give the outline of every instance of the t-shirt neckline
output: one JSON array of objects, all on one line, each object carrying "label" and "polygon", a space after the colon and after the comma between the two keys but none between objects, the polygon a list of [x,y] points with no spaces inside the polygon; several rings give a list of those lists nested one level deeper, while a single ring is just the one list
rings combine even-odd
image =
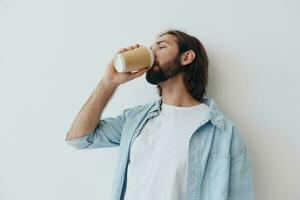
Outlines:
[{"label": "t-shirt neckline", "polygon": [[209,107],[204,103],[200,103],[196,105],[186,107],[180,106],[176,106],[163,103],[162,104],[162,108],[163,110],[172,111],[170,110],[177,111],[188,111],[196,109],[206,109]]}]

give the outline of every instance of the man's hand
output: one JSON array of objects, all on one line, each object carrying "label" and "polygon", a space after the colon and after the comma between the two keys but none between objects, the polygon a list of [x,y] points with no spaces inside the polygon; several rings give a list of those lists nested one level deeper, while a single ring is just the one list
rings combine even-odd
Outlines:
[{"label": "man's hand", "polygon": [[[147,68],[139,70],[140,71],[134,72],[130,72],[120,73],[116,71],[113,61],[113,58],[108,65],[103,78],[103,82],[106,84],[108,84],[116,87],[124,83],[141,76],[142,75],[148,70]],[[117,54],[140,47],[140,45],[138,44],[134,44],[136,45],[129,46],[126,48],[119,49],[119,50],[117,53]]]}]

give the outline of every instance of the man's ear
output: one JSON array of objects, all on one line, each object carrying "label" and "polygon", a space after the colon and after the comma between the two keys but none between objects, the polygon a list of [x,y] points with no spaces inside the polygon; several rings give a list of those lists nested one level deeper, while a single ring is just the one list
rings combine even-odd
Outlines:
[{"label": "man's ear", "polygon": [[194,59],[195,58],[195,54],[193,50],[189,50],[185,52],[181,55],[181,64],[183,65],[187,65],[191,63]]}]

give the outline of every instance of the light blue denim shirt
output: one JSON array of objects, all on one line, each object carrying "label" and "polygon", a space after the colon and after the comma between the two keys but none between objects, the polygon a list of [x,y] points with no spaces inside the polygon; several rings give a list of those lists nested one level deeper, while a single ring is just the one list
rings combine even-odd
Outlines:
[{"label": "light blue denim shirt", "polygon": [[[188,170],[187,191],[186,200],[253,200],[254,196],[252,174],[247,149],[242,141],[238,130],[231,120],[220,110],[214,100],[210,98],[205,98],[201,101],[209,107],[209,111],[197,129],[190,138],[188,156]],[[160,114],[162,100],[161,98],[155,102],[130,108],[124,110],[122,114],[116,117],[105,118],[100,120],[96,128],[85,136],[67,141],[66,142],[77,149],[89,149],[120,146],[120,150],[118,164],[116,170],[112,192],[112,200],[118,200],[123,199],[124,192],[126,191],[126,177],[131,145],[149,119],[155,117]]]}]

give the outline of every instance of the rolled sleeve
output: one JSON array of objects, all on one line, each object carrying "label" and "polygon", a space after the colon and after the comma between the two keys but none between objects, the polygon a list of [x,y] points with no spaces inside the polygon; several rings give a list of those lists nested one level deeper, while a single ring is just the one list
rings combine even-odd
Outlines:
[{"label": "rolled sleeve", "polygon": [[120,143],[122,131],[123,126],[126,120],[126,113],[131,109],[125,109],[122,114],[116,117],[112,117],[101,119],[96,127],[92,131],[88,133],[84,136],[70,140],[65,140],[67,144],[68,144],[79,150],[82,149],[92,149],[96,148],[115,147],[120,145]]},{"label": "rolled sleeve", "polygon": [[76,149],[83,149],[87,148],[90,144],[87,140],[88,135],[74,139],[70,140],[66,140],[66,142],[67,144],[72,146]]}]

